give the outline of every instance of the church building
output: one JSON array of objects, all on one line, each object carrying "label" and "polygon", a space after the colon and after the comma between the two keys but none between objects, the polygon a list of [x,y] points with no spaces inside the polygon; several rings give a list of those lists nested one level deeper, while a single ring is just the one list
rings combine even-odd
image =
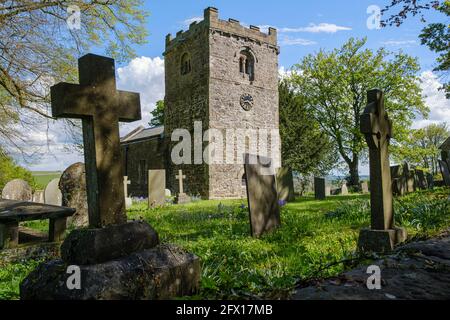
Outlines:
[{"label": "church building", "polygon": [[[178,183],[176,176],[181,168],[186,178],[184,182],[184,190],[188,195],[211,199],[241,198],[246,196],[244,168],[241,162],[221,163],[203,161],[194,153],[199,148],[203,149],[214,139],[203,132],[221,132],[223,136],[234,140],[231,151],[225,148],[225,144],[229,145],[229,141],[223,144],[223,151],[214,152],[232,153],[236,159],[243,158],[242,150],[237,147],[240,141],[244,141],[245,148],[258,152],[259,144],[253,150],[247,136],[242,136],[236,131],[233,136],[228,133],[240,129],[257,131],[261,129],[278,133],[279,126],[278,67],[279,48],[277,44],[277,29],[269,28],[267,34],[255,26],[245,27],[232,18],[227,21],[219,19],[218,10],[212,7],[205,9],[203,21],[192,23],[187,31],[179,31],[175,37],[167,35],[164,55],[165,59],[165,115],[164,126],[151,128],[138,127],[121,139],[124,167],[124,171],[131,181],[129,188],[129,195],[146,197],[148,193],[148,170],[157,169],[166,169],[167,188],[174,193],[178,193]],[[178,164],[172,160],[172,153],[179,140],[174,138],[174,133],[181,129],[190,134],[192,146],[187,152],[191,152],[191,163]],[[272,156],[280,157],[279,145],[268,143]]]}]

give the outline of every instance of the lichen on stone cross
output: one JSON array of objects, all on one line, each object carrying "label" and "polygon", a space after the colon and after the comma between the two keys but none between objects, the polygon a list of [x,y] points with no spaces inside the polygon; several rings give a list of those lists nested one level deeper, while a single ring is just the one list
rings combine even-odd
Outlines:
[{"label": "lichen on stone cross", "polygon": [[79,84],[59,83],[51,88],[52,116],[59,118],[77,118],[82,120],[85,161],[89,218],[89,224],[91,228],[100,228],[105,226],[126,223],[123,177],[123,169],[121,163],[119,128],[119,122],[131,122],[141,119],[140,98],[138,93],[120,91],[116,90],[115,69],[114,60],[106,57],[89,54],[79,58]]},{"label": "lichen on stone cross", "polygon": [[183,179],[187,178],[185,177],[187,176],[183,175],[182,170],[179,170],[179,172],[177,176],[176,174],[176,179],[178,179],[179,183],[179,192],[180,194],[184,193],[183,184]]},{"label": "lichen on stone cross", "polygon": [[390,140],[392,136],[392,123],[385,110],[384,103],[384,96],[382,91],[376,89],[368,92],[368,103],[363,113],[360,118],[360,125],[361,133],[365,134],[365,139],[369,147],[370,174],[371,190],[371,228],[374,230],[385,230],[392,229],[394,225],[393,212],[393,201],[391,179],[389,156],[388,148]]}]

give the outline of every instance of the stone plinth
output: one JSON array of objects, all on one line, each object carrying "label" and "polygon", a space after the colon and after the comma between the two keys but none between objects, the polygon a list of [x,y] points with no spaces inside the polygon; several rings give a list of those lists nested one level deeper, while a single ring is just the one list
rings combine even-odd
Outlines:
[{"label": "stone plinth", "polygon": [[393,250],[396,245],[406,241],[407,237],[406,229],[402,228],[397,228],[393,229],[383,230],[361,229],[358,244],[358,249],[361,251],[368,252],[387,253]]}]

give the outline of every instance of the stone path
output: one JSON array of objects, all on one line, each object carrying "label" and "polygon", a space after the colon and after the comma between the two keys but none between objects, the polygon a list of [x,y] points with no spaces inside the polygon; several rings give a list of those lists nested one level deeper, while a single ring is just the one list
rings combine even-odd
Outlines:
[{"label": "stone path", "polygon": [[352,270],[334,278],[319,281],[308,287],[298,288],[290,299],[299,300],[399,300],[422,299],[450,299],[450,229],[440,237],[425,241],[411,243],[398,248],[393,254],[372,263],[380,267],[381,271],[381,290],[368,290],[367,285],[367,279],[371,274],[366,273],[368,265]]}]

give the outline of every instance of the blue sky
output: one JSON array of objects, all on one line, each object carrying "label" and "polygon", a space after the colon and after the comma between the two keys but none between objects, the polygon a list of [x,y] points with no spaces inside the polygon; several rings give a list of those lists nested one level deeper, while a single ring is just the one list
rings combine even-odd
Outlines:
[{"label": "blue sky", "polygon": [[[424,25],[418,17],[410,18],[400,27],[391,27],[378,30],[368,30],[366,23],[368,17],[367,8],[372,5],[377,5],[381,8],[390,1],[330,0],[302,1],[295,0],[261,1],[250,0],[244,1],[229,0],[225,1],[206,1],[200,0],[192,1],[166,0],[164,1],[146,1],[146,9],[151,13],[147,25],[150,33],[148,45],[137,48],[138,55],[154,57],[160,56],[164,50],[165,36],[168,32],[174,34],[179,30],[186,28],[185,21],[197,17],[202,17],[204,8],[211,6],[219,8],[219,16],[223,19],[234,18],[246,24],[275,26],[280,29],[279,39],[281,44],[280,65],[288,68],[297,62],[305,55],[316,51],[321,48],[332,49],[340,46],[350,37],[368,37],[368,47],[375,48],[385,46],[392,50],[402,49],[409,54],[419,57],[423,70],[433,69],[435,59],[435,55],[424,46],[420,45],[418,38],[420,31]],[[317,32],[281,32],[283,28],[295,29],[308,27],[312,24],[318,25],[322,23],[332,24],[342,27],[351,28],[351,30],[344,30],[333,33]],[[285,37],[292,40],[302,39],[311,42],[304,45],[282,45]],[[428,21],[442,20],[442,15],[431,9],[426,15]]]},{"label": "blue sky", "polygon": [[[235,18],[245,25],[270,26],[278,28],[278,38],[281,51],[279,58],[280,68],[288,69],[308,54],[316,52],[321,49],[331,50],[339,47],[351,37],[368,37],[368,48],[378,49],[383,46],[392,51],[402,50],[406,53],[419,58],[421,69],[420,75],[425,102],[431,109],[429,119],[416,119],[414,127],[422,127],[430,123],[450,122],[450,104],[442,91],[438,91],[442,81],[432,70],[435,66],[436,56],[426,47],[421,45],[418,36],[425,24],[421,22],[419,17],[409,17],[401,27],[388,27],[377,30],[367,28],[367,21],[371,16],[366,12],[370,6],[376,5],[382,8],[391,0],[338,0],[292,1],[294,0],[264,1],[249,0],[245,1],[227,0],[216,1],[192,0],[167,0],[163,1],[145,1],[145,9],[150,12],[147,26],[149,33],[148,44],[135,48],[138,57],[117,67],[118,89],[140,92],[143,120],[139,123],[122,125],[120,134],[124,134],[141,124],[146,125],[151,117],[150,112],[154,109],[156,101],[164,98],[164,59],[163,54],[166,35],[187,28],[191,21],[202,18],[204,9],[210,6],[218,8],[220,19]],[[74,162],[83,161],[82,155],[67,150],[68,140],[61,129],[61,122],[43,123],[42,132],[31,135],[29,143],[36,145],[39,150],[43,150],[40,158],[31,163],[25,163],[20,157],[16,158],[20,163],[33,170],[63,170]],[[445,17],[433,9],[425,13],[427,23],[436,21],[443,22]],[[362,174],[367,174],[368,170],[366,166],[360,168]],[[100,50],[93,50],[94,53],[105,54]]]}]

